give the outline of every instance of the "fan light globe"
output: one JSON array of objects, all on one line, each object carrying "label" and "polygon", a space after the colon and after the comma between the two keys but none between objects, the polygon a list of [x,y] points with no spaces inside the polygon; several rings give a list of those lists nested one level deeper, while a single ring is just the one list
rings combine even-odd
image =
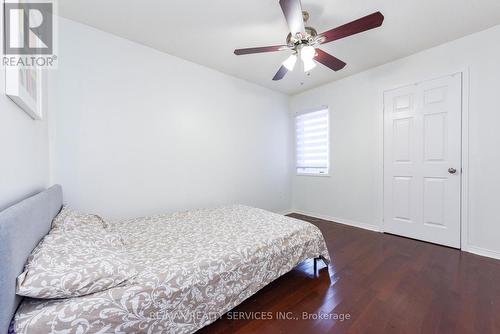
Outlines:
[{"label": "fan light globe", "polygon": [[308,72],[315,68],[317,65],[315,61],[311,59],[309,60],[304,60],[304,72]]},{"label": "fan light globe", "polygon": [[286,70],[292,71],[294,70],[297,60],[297,56],[294,54],[291,55],[291,56],[286,59],[283,63],[283,66],[288,69]]},{"label": "fan light globe", "polygon": [[316,51],[314,47],[307,45],[309,46],[304,46],[301,50],[301,57],[302,61],[306,62],[311,61],[313,60],[316,54]]}]

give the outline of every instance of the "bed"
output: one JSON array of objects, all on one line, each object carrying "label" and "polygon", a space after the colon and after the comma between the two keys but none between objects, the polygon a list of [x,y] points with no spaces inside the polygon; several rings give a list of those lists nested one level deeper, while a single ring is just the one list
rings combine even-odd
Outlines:
[{"label": "bed", "polygon": [[133,278],[113,288],[74,298],[50,299],[19,298],[15,294],[16,278],[23,270],[23,266],[30,253],[51,228],[51,222],[62,207],[62,187],[56,186],[0,213],[0,251],[6,264],[1,266],[0,317],[0,330],[5,333],[10,325],[10,331],[21,333],[191,333],[211,323],[271,282],[286,273],[305,260],[319,258],[328,263],[330,259],[323,237],[319,229],[312,224],[262,210],[240,205],[236,205],[139,218],[106,223],[107,232],[120,235],[129,258],[137,272]]}]

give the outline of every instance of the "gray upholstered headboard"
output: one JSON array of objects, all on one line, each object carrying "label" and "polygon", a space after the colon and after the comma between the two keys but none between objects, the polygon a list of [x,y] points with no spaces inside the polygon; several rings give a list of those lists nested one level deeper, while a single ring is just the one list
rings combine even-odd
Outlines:
[{"label": "gray upholstered headboard", "polygon": [[59,212],[62,206],[62,186],[56,185],[47,190],[26,199],[0,212],[0,334],[7,333],[10,322],[21,300],[21,298],[15,294],[17,276],[23,271],[26,260],[32,251],[43,237],[47,234],[50,229],[52,220]]}]

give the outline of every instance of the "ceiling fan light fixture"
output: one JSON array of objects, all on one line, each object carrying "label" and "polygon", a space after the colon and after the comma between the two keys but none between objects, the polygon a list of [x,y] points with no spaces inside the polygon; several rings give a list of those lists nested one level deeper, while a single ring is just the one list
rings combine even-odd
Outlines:
[{"label": "ceiling fan light fixture", "polygon": [[298,59],[296,55],[294,53],[283,62],[283,66],[289,71],[293,71],[295,67],[296,63]]},{"label": "ceiling fan light fixture", "polygon": [[307,46],[302,47],[301,52],[301,58],[303,61],[305,63],[313,60],[316,55],[316,51],[314,47],[309,45],[305,45]]},{"label": "ceiling fan light fixture", "polygon": [[309,13],[302,10],[301,0],[279,0],[279,4],[281,8],[288,26],[289,33],[286,38],[286,44],[280,45],[237,49],[234,52],[236,56],[281,51],[287,51],[291,50],[295,53],[284,61],[276,74],[273,78],[274,81],[282,80],[289,71],[293,71],[299,58],[301,59],[304,71],[307,73],[314,68],[319,63],[334,71],[341,71],[346,65],[346,63],[326,52],[322,51],[320,45],[328,43],[361,33],[382,26],[384,19],[384,15],[380,12],[376,12],[319,34],[316,30],[307,23],[309,18]]},{"label": "ceiling fan light fixture", "polygon": [[315,61],[311,59],[309,60],[303,60],[304,66],[304,72],[308,72],[315,68],[317,65]]}]

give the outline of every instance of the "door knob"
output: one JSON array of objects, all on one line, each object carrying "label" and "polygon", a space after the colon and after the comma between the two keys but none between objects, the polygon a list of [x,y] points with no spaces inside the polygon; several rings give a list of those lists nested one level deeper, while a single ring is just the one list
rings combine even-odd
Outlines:
[{"label": "door knob", "polygon": [[454,168],[449,168],[448,171],[450,174],[454,174],[458,171]]}]

